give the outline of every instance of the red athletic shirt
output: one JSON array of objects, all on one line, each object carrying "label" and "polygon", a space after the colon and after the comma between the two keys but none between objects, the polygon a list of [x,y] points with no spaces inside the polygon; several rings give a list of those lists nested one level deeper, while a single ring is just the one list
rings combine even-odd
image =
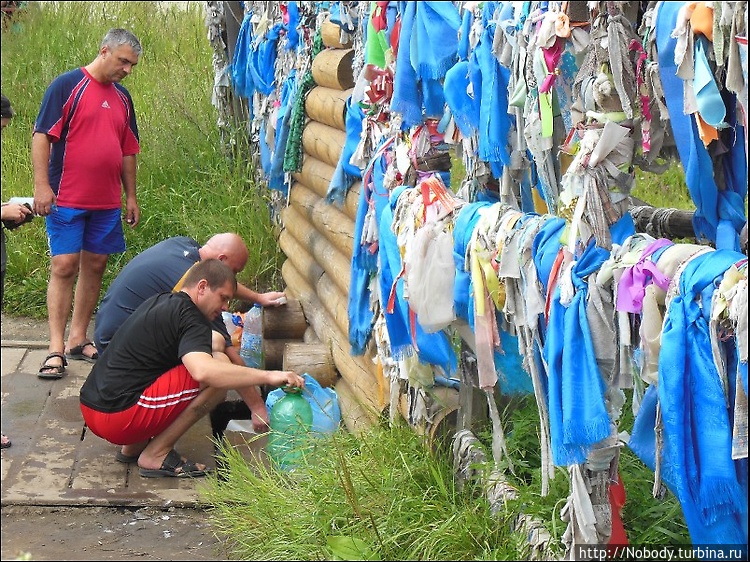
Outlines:
[{"label": "red athletic shirt", "polygon": [[119,84],[100,84],[82,67],[58,76],[50,85],[45,93],[33,132],[47,134],[53,141],[49,166],[49,182],[57,197],[57,204],[64,207],[93,210],[113,209],[122,207],[122,182],[121,177],[123,157],[138,154],[140,149],[136,119],[132,100],[127,90]]}]

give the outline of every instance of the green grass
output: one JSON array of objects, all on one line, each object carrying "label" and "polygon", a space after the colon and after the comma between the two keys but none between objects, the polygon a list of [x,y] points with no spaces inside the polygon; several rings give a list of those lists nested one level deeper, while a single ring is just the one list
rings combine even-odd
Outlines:
[{"label": "green grass", "polygon": [[[2,134],[2,200],[15,196],[34,196],[29,142],[43,93],[51,80],[62,72],[88,64],[96,55],[101,39],[110,27],[127,27],[140,38],[144,52],[132,75],[122,82],[133,96],[139,127],[141,147],[138,174],[138,199],[142,214],[141,223],[133,230],[126,228],[127,252],[111,256],[103,282],[102,295],[124,264],[140,251],[170,236],[187,235],[203,242],[216,232],[233,231],[242,235],[251,251],[248,263],[238,280],[257,290],[282,289],[279,271],[283,256],[277,245],[277,229],[270,219],[268,190],[255,183],[253,167],[225,157],[216,124],[216,109],[210,104],[213,84],[212,49],[207,39],[202,2],[187,3],[187,9],[156,2],[68,2],[46,3],[29,2],[28,9],[17,13],[17,27],[2,31],[2,91],[10,100],[17,114]],[[45,318],[49,259],[44,221],[38,218],[21,228],[7,234],[8,260],[4,309],[6,313]]]},{"label": "green grass", "polygon": [[[508,483],[516,488],[519,497],[507,501],[497,515],[492,516],[488,502],[479,488],[469,485],[460,490],[454,482],[450,447],[430,449],[400,418],[392,428],[377,426],[356,437],[343,431],[321,441],[293,473],[280,472],[263,460],[247,462],[241,453],[242,447],[220,447],[226,469],[220,473],[223,479],[210,479],[201,490],[202,498],[214,507],[209,511],[213,529],[226,542],[231,559],[258,560],[488,560],[527,559],[525,536],[512,530],[515,519],[521,512],[539,521],[552,537],[548,554],[563,556],[562,536],[567,526],[560,515],[569,493],[568,470],[557,466],[547,497],[541,497],[541,481],[538,413],[532,395],[508,400],[503,411],[508,450],[514,469],[512,474],[502,465]],[[652,498],[653,473],[626,447],[621,450],[619,469],[628,496],[621,516],[630,544],[690,544],[690,539],[678,500],[669,492],[661,499]],[[476,469],[487,472],[492,462],[489,431],[477,430],[489,464]],[[619,429],[631,431],[633,419],[628,399]]]},{"label": "green grass", "polygon": [[201,489],[204,496],[215,508],[209,513],[214,529],[231,543],[230,556],[235,560],[488,560],[519,559],[520,538],[510,532],[510,513],[500,519],[491,515],[486,499],[469,488],[456,489],[449,460],[431,452],[417,435],[402,422],[390,427],[375,427],[358,436],[342,431],[321,441],[294,472],[283,474],[263,463],[247,463],[235,448],[223,448],[229,470],[224,473],[227,481],[211,480]]}]

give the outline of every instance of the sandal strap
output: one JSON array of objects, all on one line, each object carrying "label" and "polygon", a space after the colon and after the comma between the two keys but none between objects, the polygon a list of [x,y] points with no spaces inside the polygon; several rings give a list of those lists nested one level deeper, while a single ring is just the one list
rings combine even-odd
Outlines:
[{"label": "sandal strap", "polygon": [[60,366],[52,365],[46,365],[47,361],[52,358],[60,358],[62,361],[62,365],[63,367],[67,366],[67,360],[64,353],[58,352],[50,352],[46,357],[43,362],[42,367],[56,368]]}]

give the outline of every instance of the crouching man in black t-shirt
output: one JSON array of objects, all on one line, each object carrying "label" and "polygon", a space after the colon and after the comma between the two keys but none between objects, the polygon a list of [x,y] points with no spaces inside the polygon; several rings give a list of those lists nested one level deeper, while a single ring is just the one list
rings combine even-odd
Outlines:
[{"label": "crouching man in black t-shirt", "polygon": [[212,350],[212,321],[225,310],[236,289],[237,282],[234,271],[217,259],[208,259],[196,264],[186,276],[181,292],[157,294],[148,299],[123,323],[95,365],[80,391],[81,410],[87,426],[93,433],[110,442],[123,446],[117,457],[120,461],[137,460],[141,477],[181,477],[206,475],[206,465],[187,461],[173,449],[174,445],[195,423],[226,398],[226,390],[258,385],[304,387],[304,379],[292,371],[266,371],[233,364],[225,354]]}]

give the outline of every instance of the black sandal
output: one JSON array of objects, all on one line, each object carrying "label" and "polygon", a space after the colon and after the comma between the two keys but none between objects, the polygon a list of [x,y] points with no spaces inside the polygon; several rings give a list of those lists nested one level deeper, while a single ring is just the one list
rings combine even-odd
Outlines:
[{"label": "black sandal", "polygon": [[[53,379],[55,380],[60,379],[64,376],[67,364],[67,361],[64,354],[59,352],[53,352],[48,354],[38,372],[38,377],[44,379]],[[52,358],[60,358],[62,361],[62,365],[48,365],[47,363]]]},{"label": "black sandal", "polygon": [[[99,356],[94,343],[89,341],[83,343],[70,349],[67,355],[69,359],[86,361],[90,363],[96,363]],[[89,347],[89,346],[94,348],[94,353],[90,356],[84,354],[84,348]]]}]

